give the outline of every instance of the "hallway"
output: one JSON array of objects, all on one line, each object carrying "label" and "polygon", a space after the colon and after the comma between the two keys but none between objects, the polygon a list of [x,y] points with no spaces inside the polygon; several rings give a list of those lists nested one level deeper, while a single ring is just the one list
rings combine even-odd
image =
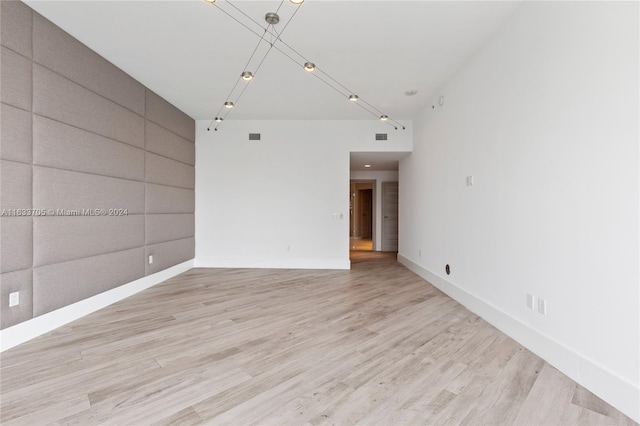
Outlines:
[{"label": "hallway", "polygon": [[373,249],[373,243],[372,239],[366,239],[350,238],[350,251],[372,251]]}]

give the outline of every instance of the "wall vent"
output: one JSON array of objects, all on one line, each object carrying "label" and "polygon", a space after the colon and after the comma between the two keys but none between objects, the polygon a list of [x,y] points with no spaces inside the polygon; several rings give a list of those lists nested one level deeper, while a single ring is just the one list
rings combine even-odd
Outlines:
[{"label": "wall vent", "polygon": [[249,133],[249,140],[261,140],[261,134],[259,133]]},{"label": "wall vent", "polygon": [[385,133],[376,133],[375,138],[376,141],[386,141],[388,135]]}]

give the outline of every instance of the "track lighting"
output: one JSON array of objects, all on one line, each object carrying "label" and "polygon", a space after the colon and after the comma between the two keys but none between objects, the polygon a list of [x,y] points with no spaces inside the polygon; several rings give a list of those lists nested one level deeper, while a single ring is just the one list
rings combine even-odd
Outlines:
[{"label": "track lighting", "polygon": [[278,14],[273,12],[270,12],[265,15],[265,21],[270,25],[275,25],[279,23],[280,18]]},{"label": "track lighting", "polygon": [[[293,57],[293,53],[300,58],[307,58],[281,39],[282,34],[300,8],[295,9],[281,31],[277,31],[275,27],[281,21],[277,11],[267,13],[263,16],[268,26],[265,27],[254,20],[236,6],[232,6],[246,17],[262,27],[265,32],[261,35],[252,29],[236,17],[220,7],[216,8],[236,21],[260,38],[256,47],[251,54],[244,67],[246,69],[253,69],[253,72],[258,73],[269,52],[274,49],[279,51],[295,63],[299,67],[301,62]],[[400,125],[404,129],[398,122],[390,118],[364,99],[360,99],[354,92],[346,87],[313,63],[304,59],[303,66],[304,70],[311,73],[316,78],[340,94],[342,98],[347,97],[349,101],[373,116],[397,129]],[[238,102],[249,85],[241,85],[237,79],[235,84],[225,99],[233,99]],[[214,121],[218,123],[223,122],[223,117],[227,117],[228,113],[222,113],[226,109],[231,109],[235,107],[234,102],[225,101],[210,124],[207,130],[211,129]],[[266,42],[269,47],[256,67],[255,55],[261,44]],[[245,70],[240,74],[241,79],[247,82],[251,81],[255,75],[251,72]],[[304,0],[290,0],[290,4],[299,5],[304,4]],[[404,93],[408,96],[415,94],[416,90],[411,90]],[[217,0],[204,0],[212,5]],[[283,50],[280,45],[288,48]],[[217,124],[213,130],[218,130]]]}]

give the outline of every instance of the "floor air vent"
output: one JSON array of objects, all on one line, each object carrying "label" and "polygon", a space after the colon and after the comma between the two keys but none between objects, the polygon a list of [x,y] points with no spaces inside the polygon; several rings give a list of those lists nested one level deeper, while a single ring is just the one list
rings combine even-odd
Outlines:
[{"label": "floor air vent", "polygon": [[376,141],[386,141],[387,139],[387,134],[385,133],[376,133],[375,138]]},{"label": "floor air vent", "polygon": [[261,140],[261,134],[259,133],[249,133],[249,140]]}]

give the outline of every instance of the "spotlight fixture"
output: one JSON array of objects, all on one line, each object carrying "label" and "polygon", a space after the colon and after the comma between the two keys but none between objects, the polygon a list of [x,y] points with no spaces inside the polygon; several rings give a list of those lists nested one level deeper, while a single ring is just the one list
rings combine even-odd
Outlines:
[{"label": "spotlight fixture", "polygon": [[[296,14],[300,9],[299,7],[292,13],[281,31],[277,31],[275,27],[281,20],[277,12],[281,10],[282,2],[275,12],[269,12],[264,15],[267,26],[260,24],[236,6],[232,6],[247,18],[264,29],[262,36],[236,17],[220,7],[216,8],[246,28],[255,35],[259,37],[258,43],[248,59],[240,76],[243,81],[250,82],[254,77],[254,73],[258,73],[267,56],[272,49],[277,50],[295,63],[299,67],[300,61],[294,58],[293,53],[302,59],[307,57],[296,50],[282,39],[282,34]],[[397,129],[401,127],[406,128],[371,104],[362,99],[352,91],[321,69],[316,67],[315,63],[308,61],[304,59],[302,66],[304,70],[311,73],[316,78],[340,94],[342,99],[346,98],[357,106],[373,116]],[[206,130],[213,128],[213,122],[221,123],[228,114],[222,112],[226,109],[235,108],[235,102],[239,102],[241,97],[250,85],[241,85],[237,79],[226,99],[234,99],[234,102],[228,100],[223,103]],[[270,46],[263,55],[257,66],[252,62],[259,48],[262,43],[266,43]],[[292,5],[301,6],[305,0],[289,0]],[[407,96],[415,95],[416,90],[409,90],[405,92]],[[212,5],[217,0],[204,0]],[[283,45],[288,50],[283,50],[279,45]],[[246,68],[253,69],[253,72],[247,71]],[[217,124],[213,130],[218,130]]]}]

